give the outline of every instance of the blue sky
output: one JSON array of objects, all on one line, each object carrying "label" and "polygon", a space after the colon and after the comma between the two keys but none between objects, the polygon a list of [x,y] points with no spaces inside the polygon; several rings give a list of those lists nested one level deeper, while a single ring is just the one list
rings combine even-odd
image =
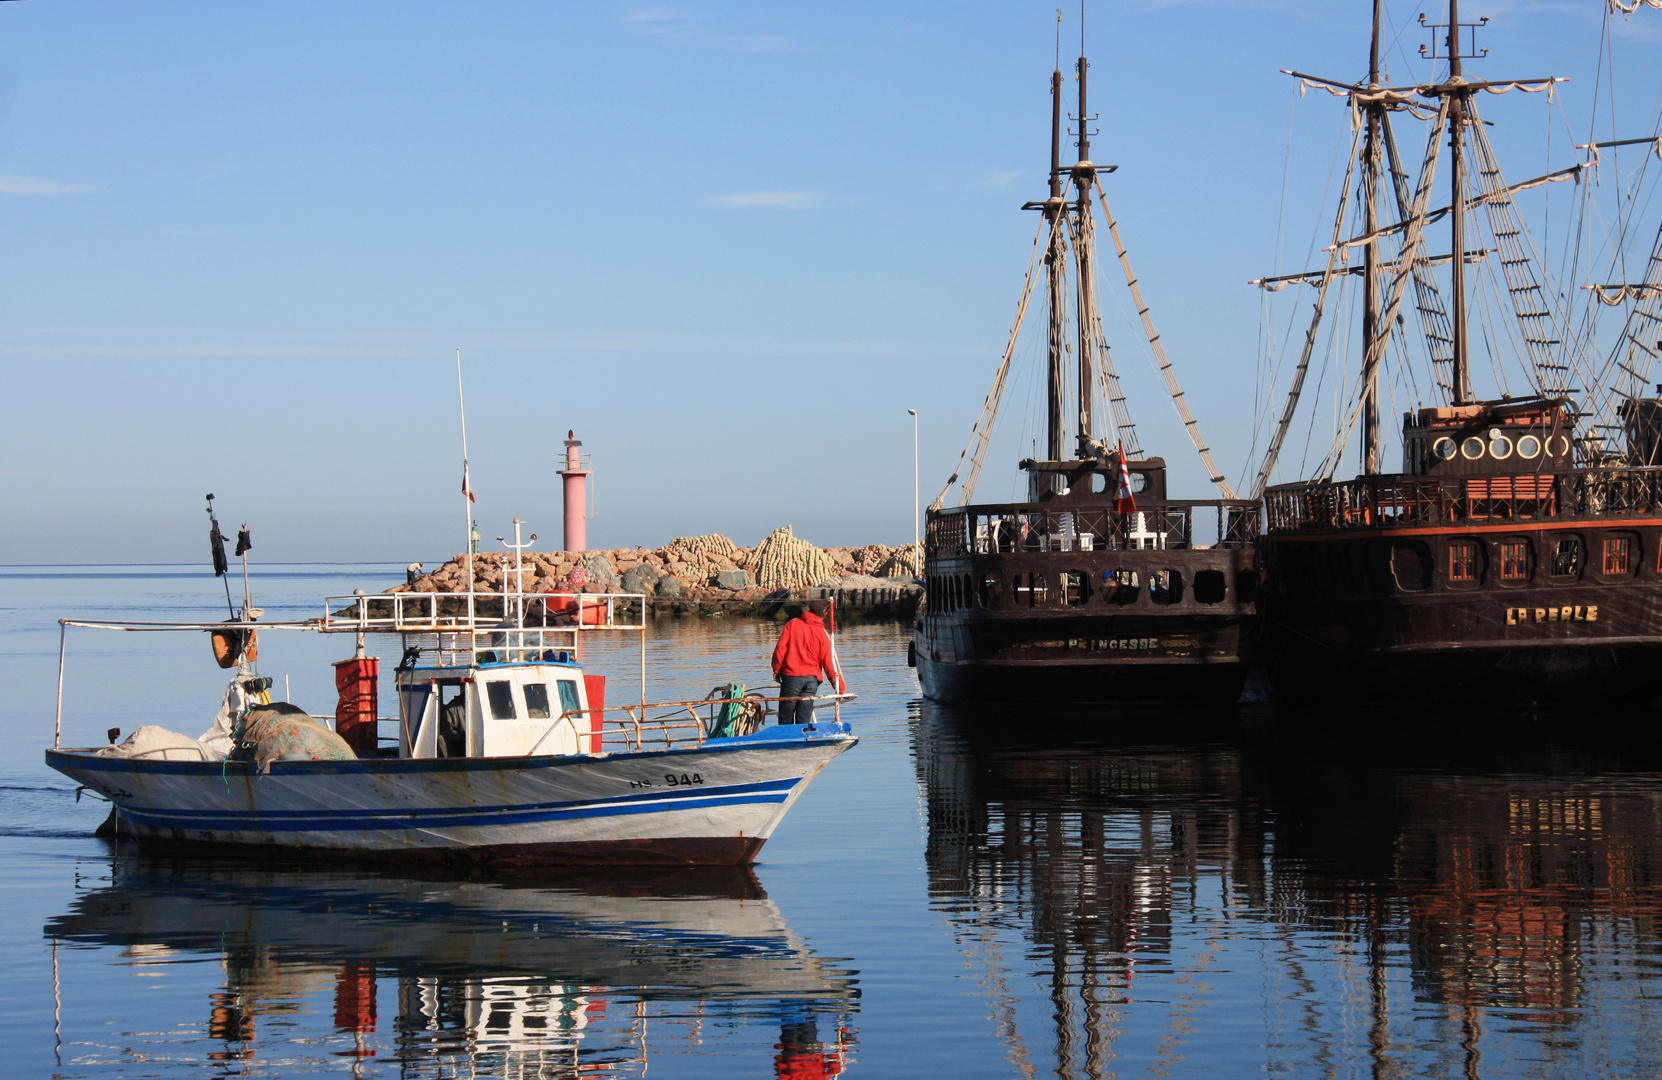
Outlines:
[{"label": "blue sky", "polygon": [[[227,520],[250,523],[267,559],[432,559],[459,550],[462,526],[453,350],[464,351],[476,510],[487,539],[520,515],[547,541],[559,537],[559,441],[575,427],[598,469],[591,545],[661,544],[677,534],[720,530],[747,544],[781,523],[822,545],[911,539],[911,408],[919,409],[925,502],[954,468],[1002,350],[1037,221],[1018,206],[1043,193],[1055,17],[1051,3],[607,3],[100,4],[29,2],[0,5],[0,359],[6,380],[0,561],[183,561],[201,556],[201,494],[214,490]],[[1106,188],[1167,345],[1220,461],[1238,478],[1252,440],[1260,296],[1245,279],[1304,266],[1337,146],[1348,136],[1342,105],[1322,94],[1299,99],[1282,66],[1355,79],[1364,73],[1367,3],[1195,2],[1095,4],[1086,17],[1099,161],[1120,164]],[[1603,12],[1600,2],[1474,4],[1462,14],[1490,16],[1484,74],[1573,75],[1554,107],[1580,130],[1590,114]],[[1173,463],[1175,491],[1209,495],[1108,265],[1103,276],[1108,332],[1149,448]],[[1614,21],[1616,91],[1637,128],[1655,121],[1662,12]],[[1497,144],[1519,148],[1518,177],[1574,161],[1564,136],[1544,150],[1548,105],[1516,96],[1484,102]],[[981,494],[1001,499],[1024,449],[1035,380],[1017,373]],[[1414,6],[1396,2],[1393,68],[1426,76]],[[1079,48],[1077,10],[1063,22],[1064,68]]]}]

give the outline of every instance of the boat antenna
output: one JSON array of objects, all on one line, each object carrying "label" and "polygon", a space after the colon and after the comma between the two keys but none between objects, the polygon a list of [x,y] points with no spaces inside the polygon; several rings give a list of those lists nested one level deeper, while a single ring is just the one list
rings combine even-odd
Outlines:
[{"label": "boat antenna", "polygon": [[228,570],[229,566],[225,548],[225,538],[216,517],[213,506],[214,493],[207,493],[206,498],[208,504],[206,510],[210,518],[210,546],[213,569],[216,577],[223,578],[228,611],[232,619],[236,620],[236,614],[229,590]]},{"label": "boat antenna", "polygon": [[464,506],[466,529],[464,535],[469,599],[468,604],[469,621],[471,625],[474,608],[474,589],[473,542],[474,522],[472,514],[475,498],[471,488],[469,470],[461,355],[458,347],[456,354],[458,385],[458,397],[461,426],[463,461],[462,493],[464,497]]}]

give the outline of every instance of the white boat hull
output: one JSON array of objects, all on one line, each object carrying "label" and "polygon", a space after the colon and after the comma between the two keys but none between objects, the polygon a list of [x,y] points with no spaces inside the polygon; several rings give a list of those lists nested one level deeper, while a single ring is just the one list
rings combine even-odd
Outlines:
[{"label": "white boat hull", "polygon": [[813,776],[857,740],[840,726],[820,724],[816,730],[775,726],[741,739],[712,740],[699,747],[608,754],[499,758],[376,758],[345,761],[287,761],[273,763],[264,775],[246,761],[189,762],[120,758],[85,750],[48,750],[46,764],[114,803],[118,832],[145,842],[219,845],[384,857],[429,857],[479,863],[749,864]]}]

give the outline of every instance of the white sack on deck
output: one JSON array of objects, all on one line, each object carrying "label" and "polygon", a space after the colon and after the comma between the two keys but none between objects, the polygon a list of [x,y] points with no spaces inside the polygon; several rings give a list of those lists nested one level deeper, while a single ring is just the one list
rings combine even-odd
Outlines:
[{"label": "white sack on deck", "polygon": [[164,760],[187,760],[191,761],[210,760],[213,756],[199,741],[188,736],[153,725],[143,725],[119,745],[108,746],[97,751],[99,755],[129,758],[146,758]]},{"label": "white sack on deck", "polygon": [[232,679],[227,688],[220,707],[210,728],[199,737],[198,743],[206,749],[211,760],[217,760],[227,757],[234,747],[233,732],[233,722],[253,701],[252,697],[243,689],[240,676]]}]

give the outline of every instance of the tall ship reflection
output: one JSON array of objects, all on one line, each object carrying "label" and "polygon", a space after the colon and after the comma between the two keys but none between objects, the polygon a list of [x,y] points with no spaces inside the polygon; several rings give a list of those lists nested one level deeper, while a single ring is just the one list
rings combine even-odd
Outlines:
[{"label": "tall ship reflection", "polygon": [[[701,1044],[733,1026],[773,1029],[757,1064],[787,1075],[838,1076],[848,1064],[858,993],[850,972],[816,956],[795,936],[748,869],[712,868],[651,873],[566,875],[555,888],[510,879],[433,881],[120,855],[111,861],[109,884],[82,894],[42,931],[56,947],[118,947],[141,974],[145,966],[216,956],[226,972],[223,986],[202,1004],[212,1060],[278,1067],[296,1053],[295,1041],[341,1044],[329,1052],[365,1062],[392,1060],[406,1076],[491,1075],[522,1077],[632,1076],[646,1074],[656,1054]],[[70,996],[63,1003],[69,1029],[79,1010],[98,1007]],[[307,1015],[322,1016],[324,1032],[308,1031]]]},{"label": "tall ship reflection", "polygon": [[[1067,1077],[1133,1075],[1152,1062],[1201,1062],[1219,1046],[1272,1047],[1265,1059],[1408,1076],[1436,1067],[1488,1076],[1524,1034],[1571,1049],[1602,1038],[1604,1008],[1643,1008],[1657,990],[1646,956],[1662,925],[1662,799],[1652,752],[1639,773],[1619,754],[1566,756],[1553,747],[1466,751],[1428,741],[1421,750],[1368,751],[1362,740],[1304,739],[1157,716],[1104,738],[1099,718],[1057,719],[1043,742],[1028,743],[975,712],[923,703],[915,720],[914,745],[928,828],[927,870],[932,902],[986,985],[1012,1067]],[[1492,1065],[1471,1072],[1487,1052]]]}]

